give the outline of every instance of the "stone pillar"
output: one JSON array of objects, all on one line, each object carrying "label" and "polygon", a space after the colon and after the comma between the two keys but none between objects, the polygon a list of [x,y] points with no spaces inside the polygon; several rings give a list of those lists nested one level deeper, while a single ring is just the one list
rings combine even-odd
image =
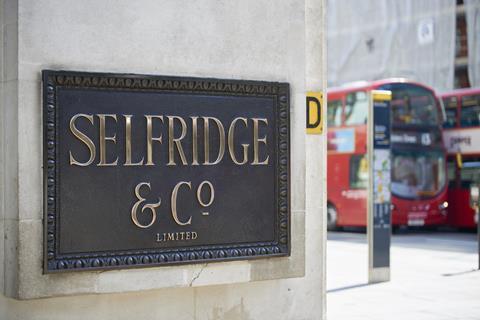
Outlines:
[{"label": "stone pillar", "polygon": [[[322,312],[321,319],[326,319],[326,249],[327,233],[326,229],[327,219],[326,209],[327,197],[327,134],[327,121],[323,120],[323,133],[319,135],[307,134],[306,139],[306,226],[306,234],[317,235],[306,243],[307,257],[318,256],[318,264],[307,264],[306,274],[311,273],[321,295]],[[317,92],[323,92],[322,111],[322,119],[327,119],[327,96],[326,91],[327,87],[326,68],[326,15],[325,4],[320,1],[306,0],[306,10],[305,14],[306,26],[306,62],[305,81],[306,91]]]},{"label": "stone pillar", "polygon": [[[248,0],[244,1],[102,0],[0,0],[1,38],[4,45],[1,52],[0,157],[0,319],[144,319],[323,319],[325,312],[325,170],[326,166],[325,135],[305,137],[305,93],[310,90],[321,91],[325,89],[324,0]],[[291,133],[291,256],[276,258],[111,271],[92,271],[51,274],[42,274],[43,229],[42,116],[41,69],[129,73],[290,82]]]}]

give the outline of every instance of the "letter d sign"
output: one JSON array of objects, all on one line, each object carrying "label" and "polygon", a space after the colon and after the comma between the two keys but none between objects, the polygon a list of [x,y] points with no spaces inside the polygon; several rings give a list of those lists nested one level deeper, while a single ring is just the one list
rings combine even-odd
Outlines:
[{"label": "letter d sign", "polygon": [[320,92],[307,92],[306,101],[306,128],[307,134],[321,134],[323,131],[322,106],[322,102],[323,94]]}]

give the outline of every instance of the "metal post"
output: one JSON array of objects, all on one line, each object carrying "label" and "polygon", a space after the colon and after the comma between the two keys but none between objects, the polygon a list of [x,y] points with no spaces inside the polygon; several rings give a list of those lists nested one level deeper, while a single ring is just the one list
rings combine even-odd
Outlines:
[{"label": "metal post", "polygon": [[478,251],[478,268],[480,271],[480,212],[479,207],[477,204],[475,211],[476,209],[477,225],[477,233]]},{"label": "metal post", "polygon": [[475,214],[474,216],[474,220],[477,224],[477,235],[478,257],[478,268],[480,271],[480,203],[479,198],[480,188],[480,184],[476,184],[470,185],[470,195],[469,193],[470,201],[470,207],[474,210]]}]

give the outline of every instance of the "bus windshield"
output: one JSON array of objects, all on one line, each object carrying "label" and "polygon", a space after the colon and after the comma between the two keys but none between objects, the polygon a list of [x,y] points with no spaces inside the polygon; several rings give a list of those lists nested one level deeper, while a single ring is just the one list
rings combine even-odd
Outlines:
[{"label": "bus windshield", "polygon": [[463,96],[461,102],[462,100],[462,105],[461,109],[460,118],[461,126],[464,127],[480,126],[480,95],[473,95],[471,96]]},{"label": "bus windshield", "polygon": [[439,116],[435,96],[430,90],[417,85],[406,83],[393,83],[381,86],[379,89],[392,91],[392,99],[391,103],[392,111],[392,120],[393,124],[408,125],[439,125]]},{"label": "bus windshield", "polygon": [[444,155],[440,152],[430,151],[398,151],[392,150],[392,182],[391,186],[392,192],[395,196],[412,199],[416,199],[434,197],[442,190],[446,183]]}]

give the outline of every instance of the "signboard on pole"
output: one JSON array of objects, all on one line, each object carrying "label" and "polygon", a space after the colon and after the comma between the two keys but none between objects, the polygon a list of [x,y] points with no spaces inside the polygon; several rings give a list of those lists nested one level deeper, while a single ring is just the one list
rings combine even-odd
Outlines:
[{"label": "signboard on pole", "polygon": [[370,166],[367,229],[369,248],[369,282],[381,282],[390,280],[390,249],[391,227],[391,152],[390,148],[391,144],[391,120],[390,111],[391,91],[375,90],[371,92],[368,125],[368,157]]}]

